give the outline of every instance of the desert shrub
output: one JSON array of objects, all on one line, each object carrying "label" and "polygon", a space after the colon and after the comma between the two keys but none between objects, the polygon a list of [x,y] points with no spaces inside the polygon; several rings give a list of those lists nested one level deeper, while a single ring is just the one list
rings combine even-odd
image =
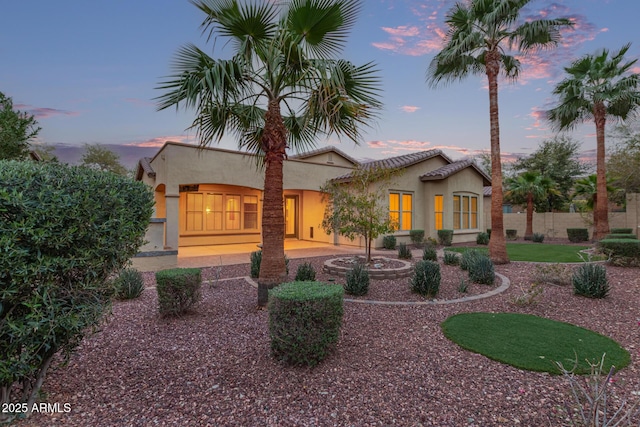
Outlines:
[{"label": "desert shrub", "polygon": [[472,282],[482,284],[493,285],[495,281],[495,275],[493,263],[489,257],[483,254],[480,254],[469,264],[468,269],[469,278]]},{"label": "desert shrub", "polygon": [[461,279],[457,289],[459,293],[467,293],[468,289],[468,283],[463,279]]},{"label": "desert shrub", "polygon": [[396,248],[396,237],[392,235],[387,235],[383,237],[383,248],[392,250]]},{"label": "desert shrub", "polygon": [[133,268],[123,268],[113,282],[115,289],[115,297],[119,299],[134,299],[140,296],[144,289],[144,280],[142,274],[137,270]]},{"label": "desert shrub", "polygon": [[637,240],[637,238],[634,234],[630,233],[611,233],[606,236],[605,239],[626,239]]},{"label": "desert shrub", "polygon": [[437,261],[437,253],[436,248],[431,245],[426,245],[423,250],[423,251],[422,259],[424,260]]},{"label": "desert shrub", "polygon": [[517,240],[517,230],[513,229],[506,229],[505,231],[507,240]]},{"label": "desert shrub", "polygon": [[516,305],[521,306],[528,306],[537,304],[538,301],[544,290],[543,286],[539,283],[533,283],[527,287],[520,287],[521,294],[513,298],[512,302]]},{"label": "desert shrub", "polygon": [[488,245],[489,241],[489,234],[484,232],[478,233],[478,234],[475,242],[479,245]]},{"label": "desert shrub", "polygon": [[444,264],[449,265],[459,265],[460,261],[460,257],[457,253],[450,251],[445,251],[443,260]]},{"label": "desert shrub", "polygon": [[585,296],[591,298],[605,298],[608,294],[610,289],[606,274],[606,270],[604,266],[592,263],[585,263],[578,268],[573,274],[572,279],[575,294]]},{"label": "desert shrub", "polygon": [[446,229],[442,229],[437,231],[439,243],[444,246],[451,246],[453,238],[454,230]]},{"label": "desert shrub", "polygon": [[540,233],[533,233],[532,237],[532,241],[536,243],[543,243],[545,236],[544,234]]},{"label": "desert shrub", "polygon": [[420,245],[424,243],[425,234],[424,230],[415,229],[409,231],[410,238],[413,244],[418,245]]},{"label": "desert shrub", "polygon": [[[250,274],[251,278],[259,278],[260,269],[262,258],[262,250],[251,252],[250,257]],[[289,272],[289,264],[290,260],[289,259],[285,254],[284,259],[285,259],[286,273],[288,276]]]},{"label": "desert shrub", "polygon": [[564,286],[572,284],[572,268],[566,265],[555,263],[557,264],[539,264],[535,265],[533,276],[534,282],[540,284],[547,283]]},{"label": "desert shrub", "polygon": [[417,262],[415,266],[414,274],[411,280],[411,290],[414,292],[427,297],[434,297],[438,294],[440,285],[441,277],[440,267],[438,263],[431,261],[422,260]]},{"label": "desert shrub", "polygon": [[634,232],[635,231],[631,228],[611,228],[610,231],[611,234],[633,234]]},{"label": "desert shrub", "polygon": [[34,403],[48,367],[56,354],[61,353],[67,356],[80,344],[85,336],[95,331],[109,309],[114,291],[110,277],[125,267],[141,246],[152,214],[153,193],[145,184],[111,173],[53,163],[0,161],[0,326],[0,405],[8,403],[25,404],[30,408]]},{"label": "desert shrub", "polygon": [[474,249],[470,249],[463,252],[460,257],[459,264],[461,269],[467,271],[472,263],[479,257],[482,255],[480,252]]},{"label": "desert shrub", "polygon": [[156,278],[159,308],[160,316],[177,316],[185,313],[193,307],[198,302],[202,299],[201,288],[202,281],[201,274],[201,270],[197,268],[176,268],[156,272],[155,276]]},{"label": "desert shrub", "polygon": [[369,274],[367,269],[364,265],[360,264],[356,264],[351,270],[347,271],[346,276],[345,292],[348,294],[357,296],[366,295],[368,292],[370,281]]},{"label": "desert shrub", "polygon": [[411,249],[407,247],[408,246],[404,243],[400,243],[398,246],[398,258],[401,259],[412,259],[412,254]]},{"label": "desert shrub", "polygon": [[598,249],[609,257],[612,264],[620,266],[633,267],[640,267],[640,240],[624,239],[602,239],[597,244]]},{"label": "desert shrub", "polygon": [[431,237],[427,237],[425,240],[426,244],[433,246],[435,246],[439,243],[438,242],[435,238]]},{"label": "desert shrub", "polygon": [[299,265],[296,272],[295,281],[315,281],[316,273],[314,268],[312,264],[308,262],[304,262],[304,263]]},{"label": "desert shrub", "polygon": [[272,355],[278,359],[293,365],[303,365],[314,366],[324,359],[335,345],[339,338],[343,315],[343,288],[339,285],[328,285],[316,282],[292,282],[283,284],[269,291],[269,301],[268,305],[269,319],[269,329]]},{"label": "desert shrub", "polygon": [[584,228],[567,228],[567,232],[568,238],[570,241],[575,243],[580,242],[588,241],[589,240],[589,236],[588,229]]}]

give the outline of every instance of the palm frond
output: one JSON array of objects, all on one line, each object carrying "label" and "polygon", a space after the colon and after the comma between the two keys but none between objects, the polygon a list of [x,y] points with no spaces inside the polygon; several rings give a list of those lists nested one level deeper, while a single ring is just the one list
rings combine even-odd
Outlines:
[{"label": "palm frond", "polygon": [[524,23],[515,29],[509,36],[509,47],[517,45],[518,50],[524,53],[530,51],[555,47],[561,39],[561,34],[560,29],[566,27],[571,27],[575,24],[568,19],[553,19],[549,20],[537,20]]}]

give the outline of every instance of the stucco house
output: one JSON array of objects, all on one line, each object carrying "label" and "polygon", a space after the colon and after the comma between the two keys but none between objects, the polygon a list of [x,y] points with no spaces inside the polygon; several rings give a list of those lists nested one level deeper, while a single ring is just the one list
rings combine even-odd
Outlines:
[{"label": "stucco house", "polygon": [[[490,184],[490,179],[470,160],[454,161],[439,150],[422,151],[374,161],[360,162],[335,147],[329,146],[323,148],[291,156],[284,162],[284,182],[285,238],[343,245],[363,245],[359,240],[352,241],[333,235],[328,235],[320,228],[325,208],[319,188],[328,180],[347,176],[357,167],[379,166],[401,168],[403,172],[388,191],[389,213],[399,219],[399,228],[395,234],[399,241],[409,241],[409,230],[424,229],[426,236],[437,237],[437,229],[454,229],[454,242],[475,241],[477,233],[484,229],[483,187]],[[179,247],[261,242],[261,221],[263,174],[256,166],[257,158],[247,153],[216,148],[201,149],[196,146],[167,141],[154,157],[141,159],[137,165],[136,179],[145,182],[154,189],[156,202],[154,219],[147,235],[148,244],[142,248],[141,255],[148,254],[158,256],[162,252],[173,254]],[[381,246],[381,237],[374,245]]]}]

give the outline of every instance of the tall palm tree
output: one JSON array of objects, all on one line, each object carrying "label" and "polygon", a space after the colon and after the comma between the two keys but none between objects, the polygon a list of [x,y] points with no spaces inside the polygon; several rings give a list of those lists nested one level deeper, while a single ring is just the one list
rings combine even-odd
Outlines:
[{"label": "tall palm tree", "polygon": [[[592,209],[597,206],[598,194],[598,190],[597,175],[590,175],[576,181],[574,187],[574,196],[580,196],[585,199],[587,208]],[[611,185],[611,179],[606,179],[606,191],[607,195],[616,189]]]},{"label": "tall palm tree", "polygon": [[530,240],[533,236],[533,218],[534,202],[539,199],[543,198],[550,194],[559,192],[555,188],[555,183],[550,178],[542,176],[538,172],[526,171],[518,176],[506,180],[506,188],[505,197],[517,202],[521,200],[525,200],[527,205],[526,220],[526,228],[524,236],[525,240]]},{"label": "tall palm tree", "polygon": [[559,105],[548,112],[548,119],[560,130],[575,128],[580,123],[594,121],[596,126],[597,162],[596,168],[597,182],[597,198],[593,216],[594,222],[594,240],[602,239],[609,233],[608,212],[608,199],[606,187],[605,140],[605,126],[608,118],[624,120],[638,111],[640,104],[640,75],[628,72],[637,60],[623,63],[624,56],[630,47],[628,43],[617,52],[610,55],[608,50],[604,49],[594,54],[588,54],[573,62],[565,71],[569,75],[556,86],[553,93],[559,96]]},{"label": "tall palm tree", "polygon": [[463,79],[470,74],[486,75],[489,89],[489,98],[492,180],[491,215],[492,238],[489,246],[490,256],[495,263],[509,263],[504,235],[503,212],[503,197],[498,104],[498,78],[501,73],[504,77],[514,80],[518,77],[521,65],[518,59],[508,53],[514,47],[523,54],[537,49],[554,47],[560,39],[560,28],[573,25],[566,19],[547,19],[530,21],[519,23],[520,12],[532,0],[471,0],[470,2],[458,3],[448,12],[446,22],[449,28],[444,43],[444,47],[433,59],[427,72],[427,80],[433,87],[442,82],[447,83]]},{"label": "tall palm tree", "polygon": [[265,172],[262,219],[263,254],[258,282],[258,305],[266,305],[269,290],[286,279],[284,251],[283,162],[290,147],[299,150],[313,146],[317,137],[333,134],[350,138],[357,143],[361,138],[361,126],[369,124],[381,106],[379,99],[380,79],[374,63],[358,66],[335,57],[340,53],[361,6],[360,0],[292,0],[286,1],[190,0],[206,15],[201,27],[223,52],[230,47],[234,54],[226,59],[212,57],[192,44],[178,50],[174,64],[175,73],[159,86],[165,93],[158,98],[160,110],[173,106],[196,109],[196,117],[192,124],[201,146],[220,141],[227,131],[235,134],[240,148],[260,155]]}]

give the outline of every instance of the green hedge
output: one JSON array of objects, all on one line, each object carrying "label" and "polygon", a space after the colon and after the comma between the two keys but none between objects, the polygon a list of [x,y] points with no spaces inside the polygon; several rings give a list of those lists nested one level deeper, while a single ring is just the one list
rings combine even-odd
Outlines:
[{"label": "green hedge", "polygon": [[603,239],[598,242],[598,248],[609,255],[613,258],[619,258],[619,257],[640,259],[640,240],[622,239]]},{"label": "green hedge", "polygon": [[159,307],[159,311],[162,316],[177,316],[185,313],[202,299],[201,288],[202,281],[201,274],[201,270],[197,268],[177,268],[157,271],[155,275],[156,279]]},{"label": "green hedge", "polygon": [[611,234],[633,234],[634,232],[635,231],[631,228],[611,228],[610,231]]},{"label": "green hedge", "polygon": [[425,231],[420,229],[414,229],[409,232],[411,242],[417,245],[423,244],[425,236]]},{"label": "green hedge", "polygon": [[314,366],[325,358],[338,340],[343,316],[343,300],[344,290],[341,285],[334,284],[330,285],[317,282],[290,282],[281,285],[269,291],[269,327],[271,343],[271,351],[274,357],[292,365],[303,365]]},{"label": "green hedge", "polygon": [[445,246],[451,246],[454,232],[454,230],[446,229],[442,229],[437,231],[437,232],[439,243]]},{"label": "green hedge", "polygon": [[589,240],[589,236],[588,229],[584,228],[567,228],[567,232],[568,238],[570,241],[575,243],[580,242],[588,241]]},{"label": "green hedge", "polygon": [[637,238],[634,234],[628,233],[611,233],[606,236],[605,239],[629,239],[636,240]]}]

